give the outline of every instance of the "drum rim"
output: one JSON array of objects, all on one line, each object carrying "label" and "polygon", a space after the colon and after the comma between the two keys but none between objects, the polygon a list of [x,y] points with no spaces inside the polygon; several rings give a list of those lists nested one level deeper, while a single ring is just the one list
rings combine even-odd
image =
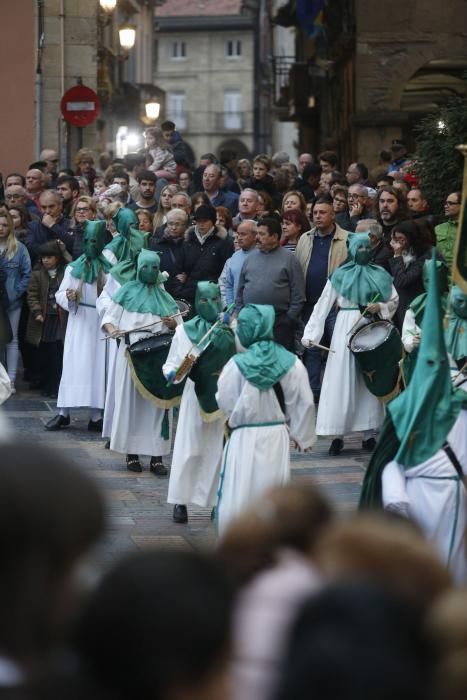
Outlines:
[{"label": "drum rim", "polygon": [[[352,336],[349,341],[349,349],[354,353],[370,352],[381,346],[385,342],[387,341],[393,331],[396,327],[392,322],[386,319],[378,319],[380,320],[373,321],[358,329],[355,332]],[[368,332],[368,328],[376,326],[376,325],[383,326],[389,329],[387,334],[383,340],[378,345],[374,345],[363,348],[354,348],[354,342],[358,335],[364,331]]]}]

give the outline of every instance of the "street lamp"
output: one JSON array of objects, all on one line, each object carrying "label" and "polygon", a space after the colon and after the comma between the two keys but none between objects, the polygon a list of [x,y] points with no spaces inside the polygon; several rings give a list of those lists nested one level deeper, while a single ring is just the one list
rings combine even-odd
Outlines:
[{"label": "street lamp", "polygon": [[99,0],[99,3],[101,7],[107,14],[111,14],[115,8],[117,3],[117,0]]},{"label": "street lamp", "polygon": [[154,121],[158,119],[160,112],[160,103],[154,100],[153,100],[146,103],[145,106],[146,117],[150,120]]},{"label": "street lamp", "polygon": [[132,49],[135,45],[136,33],[136,26],[131,24],[124,24],[119,27],[119,40],[120,44],[123,49],[128,51]]}]

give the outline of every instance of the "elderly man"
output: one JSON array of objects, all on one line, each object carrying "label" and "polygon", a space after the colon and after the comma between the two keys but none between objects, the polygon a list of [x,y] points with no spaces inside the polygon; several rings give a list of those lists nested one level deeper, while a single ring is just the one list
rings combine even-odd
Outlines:
[{"label": "elderly man", "polygon": [[49,179],[51,188],[55,188],[56,187],[58,176],[58,164],[59,160],[57,151],[53,149],[43,149],[40,154],[39,160],[46,163],[46,173]]},{"label": "elderly man", "polygon": [[233,219],[233,225],[235,230],[242,221],[247,220],[257,219],[257,211],[259,200],[259,196],[257,191],[250,188],[245,188],[241,193],[239,199],[239,213]]},{"label": "elderly man", "polygon": [[361,219],[357,224],[355,232],[358,233],[368,232],[371,244],[371,249],[370,262],[379,265],[390,272],[389,259],[393,257],[393,249],[384,240],[382,226],[374,219]]},{"label": "elderly man", "polygon": [[343,228],[349,231],[355,231],[358,223],[362,219],[366,219],[371,218],[372,214],[371,203],[369,196],[368,188],[360,184],[354,184],[349,187],[347,196],[348,210],[336,215],[336,222]]},{"label": "elderly man", "polygon": [[233,216],[237,215],[238,209],[238,196],[235,192],[223,191],[221,189],[221,169],[219,165],[215,164],[207,165],[203,173],[203,187],[210,200],[212,206],[215,207],[223,206],[228,208]]},{"label": "elderly man", "polygon": [[149,248],[158,253],[160,260],[160,270],[169,274],[169,278],[165,283],[165,288],[172,296],[181,297],[180,290],[182,281],[185,279],[183,272],[185,268],[185,253],[183,244],[185,232],[189,224],[189,220],[186,211],[180,208],[175,208],[168,211],[167,216],[167,222],[162,231],[151,237],[149,244]]},{"label": "elderly man", "polygon": [[366,185],[368,178],[368,170],[367,166],[363,163],[358,163],[354,162],[349,165],[346,174],[346,178],[349,186],[355,184],[359,184]]},{"label": "elderly man", "polygon": [[253,250],[247,257],[241,269],[235,306],[239,309],[248,304],[268,304],[273,306],[275,311],[274,340],[293,353],[295,348],[295,333],[305,299],[304,278],[300,263],[294,255],[280,246],[280,240],[282,233],[280,222],[274,218],[262,218],[257,228],[257,250]]},{"label": "elderly man", "polygon": [[171,209],[181,209],[185,211],[188,217],[190,216],[192,203],[191,198],[186,192],[179,192],[172,196],[171,203]]},{"label": "elderly man", "polygon": [[66,246],[70,253],[72,252],[72,238],[68,233],[71,223],[69,219],[63,216],[63,201],[61,196],[56,190],[45,190],[40,197],[40,202],[41,208],[44,213],[42,220],[38,220],[34,221],[29,225],[26,240],[26,244],[30,254],[33,265],[39,254],[39,248],[45,243],[52,240],[57,240],[62,242]]},{"label": "elderly man", "polygon": [[5,194],[5,201],[8,207],[17,206],[23,206],[27,208],[28,212],[32,215],[40,216],[41,212],[33,200],[28,198],[26,190],[22,185],[16,184],[10,184],[6,187]]},{"label": "elderly man", "polygon": [[447,220],[443,223],[435,227],[435,232],[437,240],[437,247],[444,257],[448,266],[450,275],[451,271],[457,234],[458,223],[461,207],[462,194],[459,190],[448,194],[444,203],[444,209]]},{"label": "elderly man", "polygon": [[[313,227],[310,231],[303,234],[299,240],[295,254],[301,266],[305,280],[306,301],[303,310],[303,320],[306,324],[325,287],[327,281],[332,272],[347,259],[347,244],[348,232],[336,224],[336,217],[331,199],[323,197],[316,201],[313,211]],[[319,402],[321,388],[322,358],[321,349],[310,347],[304,351],[304,362],[307,369],[311,388],[314,395],[315,403]],[[337,311],[334,307],[326,319],[324,326],[324,335],[319,344],[329,345],[332,337]]]},{"label": "elderly man", "polygon": [[237,294],[241,269],[246,258],[256,247],[257,223],[252,219],[245,219],[240,222],[236,231],[238,250],[226,262],[219,280],[219,284],[224,305],[228,306],[235,302]]},{"label": "elderly man", "polygon": [[41,193],[44,191],[44,176],[41,170],[35,168],[27,171],[26,176],[26,191],[29,198],[33,200],[33,201],[40,210],[40,205],[39,201]]},{"label": "elderly man", "polygon": [[298,172],[300,177],[302,176],[304,168],[308,165],[312,163],[313,163],[313,158],[312,154],[308,153],[303,153],[299,155],[298,162]]}]

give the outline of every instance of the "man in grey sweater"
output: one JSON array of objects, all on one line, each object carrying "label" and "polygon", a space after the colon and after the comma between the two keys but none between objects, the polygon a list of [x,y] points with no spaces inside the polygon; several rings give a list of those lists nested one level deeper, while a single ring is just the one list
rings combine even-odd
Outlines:
[{"label": "man in grey sweater", "polygon": [[280,247],[281,227],[279,221],[273,218],[262,218],[258,224],[257,231],[257,249],[248,255],[243,264],[238,285],[236,304],[238,310],[248,303],[269,304],[274,307],[276,314],[274,329],[274,339],[289,350],[294,351],[294,335],[305,299],[305,292],[303,271],[296,257],[289,251]]}]

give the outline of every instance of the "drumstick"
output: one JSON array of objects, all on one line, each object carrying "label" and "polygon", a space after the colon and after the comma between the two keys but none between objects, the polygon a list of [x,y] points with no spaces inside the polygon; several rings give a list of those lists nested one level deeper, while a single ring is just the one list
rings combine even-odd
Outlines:
[{"label": "drumstick", "polygon": [[370,305],[376,302],[380,295],[379,291],[375,296],[368,304],[360,315],[360,316],[354,324],[347,334],[348,334],[352,333],[355,328],[355,327],[365,316],[368,311]]},{"label": "drumstick", "polygon": [[453,377],[452,381],[455,382],[461,374],[463,374],[464,371],[467,367],[467,361],[466,361],[457,374]]},{"label": "drumstick", "polygon": [[[100,340],[114,339],[119,336],[127,333],[131,333],[146,329],[158,324],[166,322],[162,319],[155,322],[130,330],[119,330],[118,334],[105,336]],[[188,311],[183,311],[165,318],[170,319],[174,319],[180,316],[184,316],[188,314]]]},{"label": "drumstick", "polygon": [[335,350],[333,350],[325,346],[319,344],[312,341],[308,341],[312,346],[326,351],[329,352],[335,353]]}]

